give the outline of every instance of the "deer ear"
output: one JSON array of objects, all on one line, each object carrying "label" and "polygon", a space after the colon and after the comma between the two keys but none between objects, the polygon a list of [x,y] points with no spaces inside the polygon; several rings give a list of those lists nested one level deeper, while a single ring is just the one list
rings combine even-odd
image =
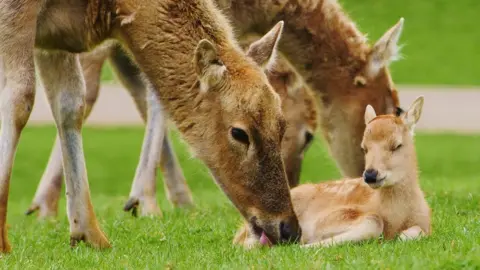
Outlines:
[{"label": "deer ear", "polygon": [[375,77],[378,73],[380,69],[389,65],[391,61],[397,60],[400,56],[399,52],[400,48],[398,44],[399,39],[402,31],[403,30],[404,18],[402,18],[391,28],[377,41],[372,50],[370,54],[368,59],[367,74],[371,77]]},{"label": "deer ear", "polygon": [[371,105],[367,105],[366,108],[364,117],[366,126],[370,121],[371,121],[377,116],[375,111],[373,107]]},{"label": "deer ear", "polygon": [[252,43],[247,50],[246,54],[250,57],[259,65],[263,68],[267,70],[271,69],[275,61],[278,43],[280,39],[283,29],[284,21],[279,21],[271,30],[260,39]]},{"label": "deer ear", "polygon": [[200,87],[201,91],[206,91],[220,82],[224,77],[226,72],[226,68],[218,56],[217,51],[212,43],[205,39],[202,39],[198,44],[195,51],[194,62],[195,67],[197,75],[200,81]]},{"label": "deer ear", "polygon": [[422,112],[424,101],[424,97],[422,96],[418,96],[414,101],[406,113],[404,114],[403,119],[405,123],[412,133],[413,135],[414,129],[416,124],[420,118]]}]

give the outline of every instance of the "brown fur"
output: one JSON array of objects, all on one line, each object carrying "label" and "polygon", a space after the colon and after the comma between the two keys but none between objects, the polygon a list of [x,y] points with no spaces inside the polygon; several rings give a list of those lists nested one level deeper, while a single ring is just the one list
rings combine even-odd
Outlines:
[{"label": "brown fur", "polygon": [[[0,203],[0,230],[4,232],[9,179],[15,151],[21,130],[27,121],[33,104],[34,74],[33,59],[35,55],[59,132],[67,186],[67,202],[72,244],[82,239],[92,246],[102,248],[111,246],[99,227],[91,204],[81,136],[85,105],[85,84],[76,53],[89,50],[109,38],[116,38],[126,46],[146,76],[153,90],[185,139],[210,169],[219,185],[246,219],[277,241],[297,239],[300,235],[297,219],[293,210],[281,155],[280,143],[285,129],[285,120],[282,114],[279,97],[272,89],[260,67],[244,54],[236,43],[229,25],[223,16],[210,1],[180,1],[160,0],[138,1],[126,0],[108,1],[48,0],[40,3],[28,0],[5,0],[0,5],[0,33],[4,38],[0,44],[0,54],[3,58],[6,82],[1,101],[2,131],[0,135]],[[250,140],[249,147],[231,136],[231,126],[244,129]],[[2,233],[0,251],[9,251],[8,241]],[[291,229],[280,232],[281,223]],[[38,50],[34,55],[34,46]]]},{"label": "brown fur", "polygon": [[[293,204],[303,231],[302,242],[306,247],[325,246],[347,242],[354,242],[374,238],[384,234],[385,239],[391,239],[400,234],[400,239],[411,239],[430,234],[431,230],[430,209],[419,186],[415,148],[413,141],[413,129],[420,117],[423,104],[423,96],[416,100],[405,115],[400,118],[392,115],[382,115],[377,117],[372,107],[367,108],[364,119],[367,124],[362,143],[362,147],[365,151],[366,169],[364,178],[356,178],[316,184],[307,184],[301,185],[291,190]],[[250,235],[248,225],[239,230],[233,242],[251,247],[258,242],[257,237]],[[375,170],[377,173],[374,179],[366,175],[369,170]]]},{"label": "brown fur", "polygon": [[[358,149],[365,126],[361,117],[366,105],[370,104],[380,113],[385,114],[394,113],[399,105],[399,100],[387,67],[389,62],[396,57],[396,40],[390,43],[392,50],[385,50],[385,43],[378,43],[374,46],[370,46],[365,38],[335,0],[217,0],[220,6],[231,18],[239,36],[257,31],[262,32],[278,20],[285,21],[285,30],[279,45],[280,51],[285,55],[315,92],[319,103],[321,131],[342,174],[349,177],[357,177],[361,175],[364,165],[363,153]],[[380,61],[379,65],[370,65],[375,61]]]}]

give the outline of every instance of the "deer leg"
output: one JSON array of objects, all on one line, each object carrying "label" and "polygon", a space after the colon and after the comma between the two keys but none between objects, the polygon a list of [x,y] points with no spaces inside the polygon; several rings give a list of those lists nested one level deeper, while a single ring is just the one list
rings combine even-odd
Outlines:
[{"label": "deer leg", "polygon": [[[142,118],[147,124],[147,131],[144,143],[151,142],[150,138],[154,137],[158,139],[162,137],[160,134],[154,135],[153,133],[163,132],[163,142],[156,142],[163,148],[154,150],[149,153],[142,151],[141,160],[159,160],[158,165],[163,173],[167,196],[170,202],[175,206],[184,206],[193,204],[190,191],[169,139],[166,124],[160,124],[165,126],[164,130],[159,127],[152,127],[158,124],[155,119],[161,119],[163,113],[159,110],[149,110],[150,116],[147,115],[146,90],[145,82],[142,78],[141,72],[136,65],[119,45],[113,47],[110,59],[113,68],[118,77],[131,95]],[[139,165],[137,168],[137,179],[138,174],[149,175],[142,181],[138,181],[132,187],[132,193],[134,188],[142,190],[138,185],[147,185],[146,189],[153,194],[149,195],[155,199],[156,195],[155,180],[156,182],[155,172],[138,171],[138,169],[146,171],[146,167]],[[133,209],[143,202],[137,198],[132,197],[125,206],[125,210]],[[142,210],[142,214],[156,214],[156,208],[151,205]],[[159,107],[160,105],[156,99],[150,99],[154,106]],[[156,167],[148,166],[149,170],[156,170]],[[156,202],[154,200],[150,199],[149,202]],[[148,149],[146,145],[142,149]],[[148,130],[153,130],[149,134]],[[147,209],[155,210],[153,212]],[[146,119],[149,117],[153,119]]]},{"label": "deer leg", "polygon": [[[369,214],[361,215],[352,219],[350,219],[345,213],[352,213],[351,210],[342,209],[326,217],[317,224],[318,232],[324,237],[322,237],[316,241],[313,241],[301,246],[306,248],[317,247],[327,247],[341,244],[347,242],[357,242],[375,238],[380,236],[383,231],[383,222],[380,217],[374,214]],[[324,226],[328,224],[330,226]]]},{"label": "deer leg", "polygon": [[[26,212],[27,216],[38,210],[38,215],[39,219],[50,218],[56,217],[58,212],[58,203],[62,186],[63,177],[62,154],[59,136],[57,135],[48,163],[47,167],[42,177],[31,205]],[[98,96],[100,84],[101,69],[109,53],[109,49],[101,47],[92,52],[86,53],[80,55],[80,60],[85,78],[86,86],[86,106],[84,119],[87,119],[90,114]]]},{"label": "deer leg", "polygon": [[163,173],[164,184],[168,199],[174,206],[179,207],[186,207],[193,206],[193,201],[191,193],[189,188],[186,182],[183,172],[179,164],[176,156],[174,152],[170,141],[168,137],[168,132],[165,128],[165,134],[163,144],[161,151],[160,168]]},{"label": "deer leg", "polygon": [[140,205],[142,215],[161,215],[161,211],[157,204],[156,197],[156,169],[159,163],[160,153],[164,139],[166,127],[165,119],[162,112],[162,107],[155,93],[149,88],[147,92],[148,97],[147,101],[148,105],[147,124],[139,163],[137,167],[129,198],[124,207],[124,211],[128,211],[132,210],[132,213],[135,217],[137,213],[136,209]]},{"label": "deer leg", "polygon": [[1,123],[0,136],[0,252],[11,252],[11,247],[7,237],[7,226],[6,221],[10,178],[19,139],[22,131],[28,120],[34,104],[35,92],[35,81],[34,50],[36,19],[36,1],[29,1],[5,0],[0,3],[0,34],[1,38],[0,43],[0,118]]},{"label": "deer leg", "polygon": [[70,225],[70,243],[73,247],[80,241],[85,241],[88,245],[98,248],[106,248],[111,246],[100,228],[91,201],[83,148],[81,129],[83,124],[85,109],[85,84],[79,60],[77,55],[64,52],[36,52],[36,61],[39,68],[39,73],[43,83],[57,127],[61,149],[66,186],[67,212]]},{"label": "deer leg", "polygon": [[401,232],[400,237],[400,239],[404,241],[411,240],[415,240],[420,238],[424,236],[425,234],[422,229],[418,226],[413,226]]}]

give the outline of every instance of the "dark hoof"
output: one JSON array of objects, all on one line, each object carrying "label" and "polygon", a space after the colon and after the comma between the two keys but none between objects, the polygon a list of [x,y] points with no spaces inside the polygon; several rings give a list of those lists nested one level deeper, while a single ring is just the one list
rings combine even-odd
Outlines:
[{"label": "dark hoof", "polygon": [[40,208],[37,206],[31,206],[26,212],[25,210],[25,215],[27,215],[27,216],[32,214],[38,210]]},{"label": "dark hoof", "polygon": [[126,212],[127,212],[131,211],[133,216],[136,217],[137,217],[137,209],[139,204],[139,200],[136,198],[130,198],[126,203],[124,206],[123,210]]}]

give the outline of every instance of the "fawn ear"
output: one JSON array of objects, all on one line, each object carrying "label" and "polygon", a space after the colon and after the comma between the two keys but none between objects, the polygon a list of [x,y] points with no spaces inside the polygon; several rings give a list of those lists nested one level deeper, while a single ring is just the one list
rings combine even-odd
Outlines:
[{"label": "fawn ear", "polygon": [[367,105],[366,108],[364,117],[366,126],[370,121],[371,121],[377,116],[375,111],[373,107],[371,105]]},{"label": "fawn ear", "polygon": [[422,112],[424,101],[424,97],[422,96],[418,96],[414,101],[408,110],[403,116],[404,122],[410,130],[413,136],[414,129],[416,124],[420,118]]},{"label": "fawn ear", "polygon": [[399,51],[400,51],[400,47],[398,43],[402,30],[403,30],[404,18],[401,18],[398,22],[385,33],[376,43],[373,47],[368,59],[367,74],[371,77],[375,77],[382,68],[388,66],[391,61],[397,60],[400,56]]},{"label": "fawn ear", "polygon": [[250,57],[259,65],[266,70],[270,70],[273,65],[275,61],[277,50],[277,46],[280,39],[283,29],[284,21],[279,21],[271,30],[260,39],[252,43],[248,48],[246,54]]},{"label": "fawn ear", "polygon": [[204,92],[217,84],[222,80],[226,72],[226,68],[218,56],[217,51],[212,43],[205,39],[202,39],[198,44],[195,50],[194,62],[197,75],[200,81],[200,89]]}]

